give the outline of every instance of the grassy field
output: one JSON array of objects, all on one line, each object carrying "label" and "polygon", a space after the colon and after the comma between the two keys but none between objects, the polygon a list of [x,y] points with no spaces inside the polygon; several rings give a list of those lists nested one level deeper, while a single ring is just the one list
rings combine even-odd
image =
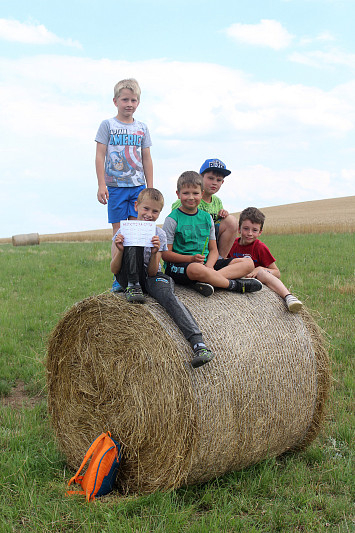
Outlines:
[{"label": "grassy field", "polygon": [[235,472],[201,485],[145,496],[122,497],[116,493],[88,505],[81,497],[64,498],[66,482],[73,473],[66,470],[65,460],[58,451],[47,414],[44,363],[48,336],[65,310],[83,298],[109,290],[112,280],[109,270],[109,243],[42,243],[38,246],[16,248],[6,243],[0,246],[1,285],[0,290],[0,423],[0,532],[17,532],[229,532],[235,531],[258,532],[345,532],[354,530],[353,486],[353,438],[354,344],[353,325],[355,288],[353,253],[355,242],[352,233],[295,235],[266,235],[264,239],[276,257],[284,281],[307,306],[324,332],[332,362],[333,382],[326,424],[316,441],[304,452],[268,460],[239,472]]}]

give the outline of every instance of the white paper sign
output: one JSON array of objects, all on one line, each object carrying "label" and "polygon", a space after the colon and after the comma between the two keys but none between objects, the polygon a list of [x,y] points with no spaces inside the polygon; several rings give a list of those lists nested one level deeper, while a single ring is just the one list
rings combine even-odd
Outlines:
[{"label": "white paper sign", "polygon": [[153,246],[151,241],[153,236],[156,234],[156,226],[155,222],[148,221],[134,220],[125,220],[120,222],[120,227],[121,233],[124,237],[124,246],[134,246],[151,247]]}]

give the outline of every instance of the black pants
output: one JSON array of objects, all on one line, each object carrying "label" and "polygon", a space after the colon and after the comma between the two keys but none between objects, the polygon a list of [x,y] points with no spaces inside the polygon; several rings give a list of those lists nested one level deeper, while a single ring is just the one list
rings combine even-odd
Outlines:
[{"label": "black pants", "polygon": [[192,316],[190,312],[185,306],[176,296],[174,292],[174,281],[167,275],[160,273],[154,276],[148,276],[147,272],[144,266],[143,253],[144,247],[124,247],[121,270],[116,276],[117,280],[123,288],[127,287],[128,283],[140,283],[142,290],[154,298],[163,307],[171,317],[192,346],[197,343],[202,341],[202,334],[195,320]]}]

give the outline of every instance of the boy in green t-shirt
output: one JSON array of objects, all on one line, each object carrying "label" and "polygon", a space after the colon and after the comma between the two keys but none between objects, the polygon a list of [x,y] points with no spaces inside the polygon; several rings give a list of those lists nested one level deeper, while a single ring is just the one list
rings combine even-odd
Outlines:
[{"label": "boy in green t-shirt", "polygon": [[[231,174],[231,171],[227,169],[225,164],[220,159],[207,159],[200,168],[200,173],[203,179],[203,189],[202,198],[198,208],[205,211],[211,215],[215,225],[215,230],[219,255],[223,258],[226,258],[237,236],[238,227],[236,218],[228,213],[223,207],[222,201],[215,195],[219,190],[223,183],[225,177]],[[179,199],[171,205],[173,210],[179,207],[181,203]]]},{"label": "boy in green t-shirt", "polygon": [[180,176],[177,183],[177,195],[181,202],[181,206],[172,211],[165,221],[163,227],[167,237],[168,250],[162,252],[162,257],[166,264],[166,273],[178,283],[186,285],[190,285],[204,296],[213,295],[214,287],[230,290],[241,293],[259,291],[263,286],[257,279],[241,279],[252,271],[254,267],[253,261],[249,258],[239,258],[219,259],[215,236],[214,224],[210,214],[198,208],[202,197],[203,184],[201,175],[193,171],[187,171]]}]

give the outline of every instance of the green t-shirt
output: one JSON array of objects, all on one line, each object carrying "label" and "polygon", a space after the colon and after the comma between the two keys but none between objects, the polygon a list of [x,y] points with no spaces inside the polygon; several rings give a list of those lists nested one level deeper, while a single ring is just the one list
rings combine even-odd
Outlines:
[{"label": "green t-shirt", "polygon": [[[223,209],[223,205],[221,200],[216,196],[212,195],[210,204],[206,202],[202,199],[199,205],[198,204],[198,209],[205,211],[211,215],[214,222],[218,219],[218,213]],[[180,207],[181,203],[179,199],[173,203],[172,206],[172,210],[176,209],[176,208]]]},{"label": "green t-shirt", "polygon": [[214,239],[214,226],[212,223],[211,216],[207,213],[198,209],[196,213],[192,215],[184,213],[178,209],[174,209],[166,218],[162,229],[166,232],[168,244],[173,244],[173,251],[183,255],[195,255],[204,253],[206,261],[208,254],[208,242],[210,238]]}]

